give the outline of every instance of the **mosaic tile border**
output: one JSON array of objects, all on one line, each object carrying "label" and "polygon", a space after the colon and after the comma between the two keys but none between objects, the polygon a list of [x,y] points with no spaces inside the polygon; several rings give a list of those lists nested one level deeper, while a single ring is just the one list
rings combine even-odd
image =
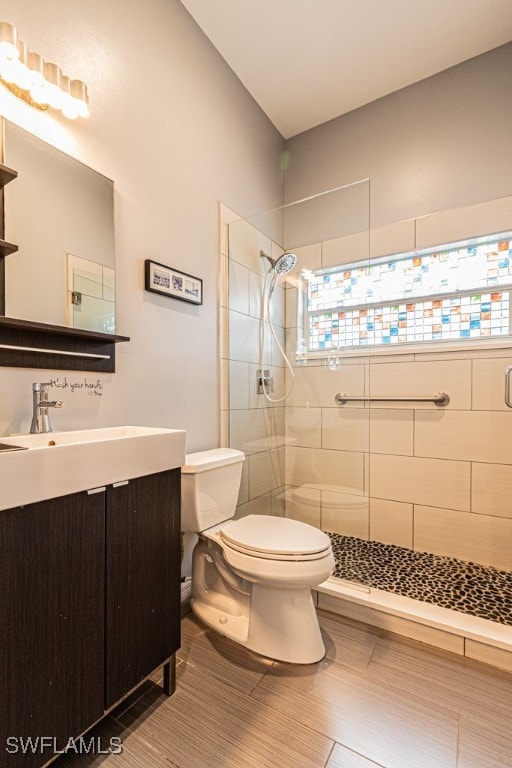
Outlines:
[{"label": "mosaic tile border", "polygon": [[309,322],[307,333],[311,350],[474,338],[509,334],[509,293],[499,288],[512,284],[512,240],[499,240],[497,235],[492,241],[468,246],[447,246],[435,253],[391,257],[374,263],[346,265],[335,270],[312,273],[307,277],[307,311]]},{"label": "mosaic tile border", "polygon": [[502,624],[512,626],[512,573],[474,563],[412,550],[405,548],[333,533],[329,533],[336,562],[334,577],[363,584],[371,588],[376,588]]}]

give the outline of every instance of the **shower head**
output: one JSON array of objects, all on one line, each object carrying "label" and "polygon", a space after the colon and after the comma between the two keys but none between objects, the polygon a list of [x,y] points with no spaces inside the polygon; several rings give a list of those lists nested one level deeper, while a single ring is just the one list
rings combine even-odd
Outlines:
[{"label": "shower head", "polygon": [[275,260],[263,251],[260,251],[260,256],[267,259],[270,263],[273,270],[276,275],[284,275],[291,271],[297,262],[297,258],[295,254],[288,252],[283,254]]}]

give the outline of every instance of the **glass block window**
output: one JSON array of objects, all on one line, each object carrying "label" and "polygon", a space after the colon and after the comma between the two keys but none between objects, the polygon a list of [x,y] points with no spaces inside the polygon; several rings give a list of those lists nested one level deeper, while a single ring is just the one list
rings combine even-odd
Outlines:
[{"label": "glass block window", "polygon": [[508,335],[510,331],[509,294],[512,287],[512,240],[494,237],[470,245],[446,247],[427,253],[393,257],[365,264],[346,265],[334,270],[309,273],[307,279],[307,334],[311,351],[370,345],[384,345],[466,339]]}]

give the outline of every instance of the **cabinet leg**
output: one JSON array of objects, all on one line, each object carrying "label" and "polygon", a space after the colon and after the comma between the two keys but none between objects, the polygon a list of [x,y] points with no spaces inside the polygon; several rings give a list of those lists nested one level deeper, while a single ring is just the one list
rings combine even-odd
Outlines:
[{"label": "cabinet leg", "polygon": [[175,692],[176,684],[176,662],[175,653],[163,667],[163,691],[167,696],[171,696]]}]

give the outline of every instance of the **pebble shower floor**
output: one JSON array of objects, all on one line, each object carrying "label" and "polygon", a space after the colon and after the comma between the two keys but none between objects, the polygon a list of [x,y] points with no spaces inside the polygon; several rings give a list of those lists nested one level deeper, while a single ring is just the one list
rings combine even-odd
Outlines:
[{"label": "pebble shower floor", "polygon": [[422,552],[416,552],[406,548],[332,533],[328,533],[331,539],[336,562],[334,577],[363,584],[369,587],[383,590],[503,624],[512,626],[512,573],[470,562]]}]

